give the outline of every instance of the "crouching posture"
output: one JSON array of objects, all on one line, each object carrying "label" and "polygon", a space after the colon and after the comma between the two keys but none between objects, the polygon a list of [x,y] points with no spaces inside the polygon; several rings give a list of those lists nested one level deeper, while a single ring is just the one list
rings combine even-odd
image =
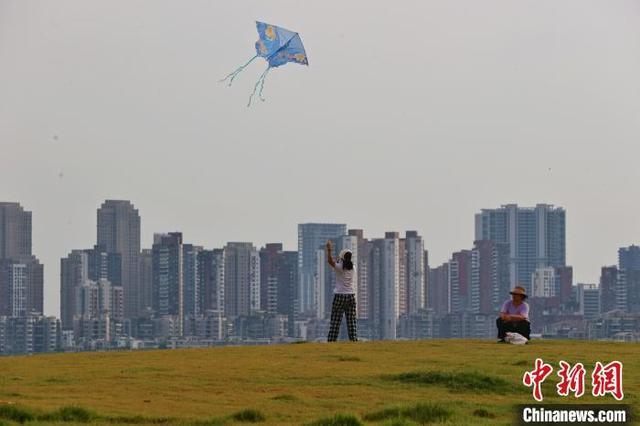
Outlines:
[{"label": "crouching posture", "polygon": [[332,245],[330,241],[326,244],[327,260],[330,266],[335,270],[336,276],[334,293],[334,297],[332,305],[330,328],[328,336],[328,341],[333,342],[337,340],[339,333],[343,312],[346,318],[349,340],[353,341],[357,341],[357,324],[356,305],[354,277],[354,266],[352,260],[352,252],[348,250],[342,250],[339,255],[337,261],[334,261],[332,254]]},{"label": "crouching posture", "polygon": [[524,301],[527,296],[524,288],[520,286],[516,286],[511,292],[511,300],[505,301],[500,311],[500,316],[496,321],[498,332],[498,336],[499,342],[505,342],[506,332],[514,332],[524,336],[528,341],[530,338],[529,305]]}]

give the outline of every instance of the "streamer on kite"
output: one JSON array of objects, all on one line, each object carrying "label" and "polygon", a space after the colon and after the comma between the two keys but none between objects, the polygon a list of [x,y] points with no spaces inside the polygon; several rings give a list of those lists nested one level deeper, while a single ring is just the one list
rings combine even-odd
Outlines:
[{"label": "streamer on kite", "polygon": [[281,66],[289,62],[292,62],[304,65],[308,65],[308,61],[306,53],[300,37],[298,33],[276,26],[256,21],[256,25],[259,37],[255,44],[256,55],[248,61],[226,76],[221,82],[228,81],[228,85],[231,86],[236,76],[256,58],[261,57],[267,61],[267,67],[255,84],[247,106],[248,108],[257,92],[259,97],[264,102],[263,92],[265,81],[271,69]]}]

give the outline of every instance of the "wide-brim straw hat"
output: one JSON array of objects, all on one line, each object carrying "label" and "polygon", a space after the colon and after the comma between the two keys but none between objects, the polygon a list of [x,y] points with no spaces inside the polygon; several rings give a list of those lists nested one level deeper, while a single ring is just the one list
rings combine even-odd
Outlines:
[{"label": "wide-brim straw hat", "polygon": [[525,288],[521,286],[517,286],[509,293],[512,295],[520,295],[524,297],[525,298],[529,297],[527,296]]}]

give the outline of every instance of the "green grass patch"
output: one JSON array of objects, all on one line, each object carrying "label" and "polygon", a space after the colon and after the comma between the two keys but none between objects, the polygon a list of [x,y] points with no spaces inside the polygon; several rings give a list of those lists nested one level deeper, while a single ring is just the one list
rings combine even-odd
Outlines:
[{"label": "green grass patch", "polygon": [[91,410],[77,406],[65,406],[51,412],[36,416],[39,421],[58,422],[89,423],[93,421],[99,420],[102,418],[98,414]]},{"label": "green grass patch", "polygon": [[332,417],[323,418],[308,424],[308,426],[363,426],[363,424],[356,416],[349,414],[337,414]]},{"label": "green grass patch", "polygon": [[347,355],[339,355],[335,356],[331,356],[331,358],[341,362],[361,362],[362,360],[360,357]]},{"label": "green grass patch", "polygon": [[203,420],[199,420],[192,423],[190,423],[194,426],[224,426],[228,424],[224,419],[217,418],[213,418],[211,419]]},{"label": "green grass patch", "polygon": [[529,365],[530,363],[529,361],[525,360],[518,360],[520,361],[513,362],[512,365],[515,366],[522,366]]},{"label": "green grass patch", "polygon": [[[260,423],[266,421],[266,417],[261,411],[254,409],[246,409],[227,416],[214,417],[207,419],[198,420],[187,423],[193,426],[224,426],[230,423]],[[176,419],[171,419],[169,420],[173,421]]]},{"label": "green grass patch", "polygon": [[11,422],[24,423],[35,421],[40,422],[67,423],[91,423],[96,422],[118,424],[163,424],[170,423],[175,420],[168,418],[155,418],[140,416],[103,416],[91,410],[78,406],[65,406],[49,412],[38,412],[23,406],[6,404],[8,405],[0,405],[0,421],[6,420]]},{"label": "green grass patch", "polygon": [[277,395],[272,398],[273,400],[286,401],[297,401],[300,399],[299,398],[293,395],[287,394],[280,394],[282,395]]},{"label": "green grass patch", "polygon": [[28,408],[22,406],[5,404],[0,406],[0,419],[5,420],[21,423],[32,421],[36,419],[36,413]]},{"label": "green grass patch", "polygon": [[486,393],[487,392],[503,394],[515,390],[515,386],[502,378],[490,376],[475,372],[451,372],[429,371],[417,371],[413,372],[403,373],[388,377],[392,380],[397,382],[427,386],[431,385],[442,386],[452,390],[466,390]]},{"label": "green grass patch", "polygon": [[44,379],[43,382],[50,384],[54,384],[58,383],[62,384],[64,383],[68,383],[69,381],[68,379],[57,377],[49,377],[51,378]]},{"label": "green grass patch", "polygon": [[419,424],[415,422],[407,419],[401,418],[398,419],[395,419],[387,421],[382,424],[382,426],[416,426]]},{"label": "green grass patch", "polygon": [[377,422],[388,420],[410,420],[422,424],[434,422],[444,422],[452,416],[453,411],[439,404],[427,403],[419,403],[413,406],[395,407],[388,408],[365,415],[363,420]]},{"label": "green grass patch", "polygon": [[167,368],[155,367],[150,366],[148,367],[137,367],[122,369],[120,372],[124,374],[133,374],[151,372],[162,372],[171,371]]},{"label": "green grass patch", "polygon": [[485,409],[481,408],[473,411],[473,415],[477,417],[486,418],[494,418],[497,416],[493,413],[492,413]]},{"label": "green grass patch", "polygon": [[263,422],[266,420],[266,416],[260,411],[255,409],[246,409],[241,411],[240,411],[231,415],[231,419],[238,422],[253,423]]},{"label": "green grass patch", "polygon": [[167,417],[147,417],[139,415],[133,416],[106,416],[99,419],[109,423],[116,424],[166,424],[175,422],[175,419]]}]

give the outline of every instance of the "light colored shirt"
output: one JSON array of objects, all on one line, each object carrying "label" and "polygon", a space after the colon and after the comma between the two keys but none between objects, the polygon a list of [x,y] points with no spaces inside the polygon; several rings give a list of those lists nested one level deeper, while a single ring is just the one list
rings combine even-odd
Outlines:
[{"label": "light colored shirt", "polygon": [[334,294],[356,294],[355,287],[353,280],[355,273],[355,265],[353,269],[349,270],[344,269],[342,262],[336,262],[334,269],[336,273],[336,282],[334,290]]},{"label": "light colored shirt", "polygon": [[500,311],[501,313],[505,313],[509,315],[519,315],[523,316],[527,321],[529,318],[528,316],[529,312],[529,306],[526,302],[522,302],[520,305],[516,306],[511,299],[504,302]]}]

